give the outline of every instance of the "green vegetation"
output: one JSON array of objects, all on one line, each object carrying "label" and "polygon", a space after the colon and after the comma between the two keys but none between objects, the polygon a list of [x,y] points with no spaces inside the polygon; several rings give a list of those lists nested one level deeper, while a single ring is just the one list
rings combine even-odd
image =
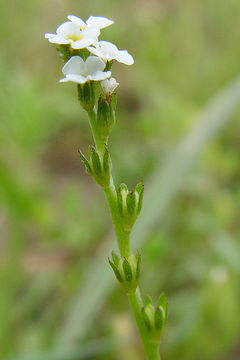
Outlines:
[{"label": "green vegetation", "polygon": [[240,240],[239,217],[240,189],[239,142],[240,88],[238,75],[240,67],[239,24],[240,3],[236,0],[179,1],[175,0],[123,1],[95,0],[90,2],[21,0],[21,2],[0,2],[0,26],[2,37],[0,59],[0,218],[0,358],[4,360],[143,359],[143,352],[121,287],[117,285],[105,256],[112,248],[111,220],[102,193],[85,173],[77,152],[79,147],[86,153],[88,144],[92,142],[86,117],[77,102],[75,86],[58,84],[60,61],[52,46],[44,38],[44,32],[53,32],[70,12],[85,18],[90,14],[106,16],[115,20],[118,25],[108,29],[108,39],[133,54],[136,63],[130,68],[114,64],[114,75],[119,82],[117,123],[112,132],[111,149],[114,164],[119,165],[112,170],[119,184],[124,178],[132,187],[140,180],[146,179],[143,213],[137,222],[134,237],[135,250],[144,246],[142,266],[149,270],[142,273],[141,286],[154,296],[154,303],[163,288],[169,301],[169,319],[161,344],[163,360],[238,360],[240,352],[239,337],[240,325],[239,306]]}]

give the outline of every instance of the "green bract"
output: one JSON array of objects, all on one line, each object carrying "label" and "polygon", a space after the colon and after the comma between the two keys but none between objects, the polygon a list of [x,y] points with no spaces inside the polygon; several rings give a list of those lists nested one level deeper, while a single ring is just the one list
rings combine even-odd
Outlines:
[{"label": "green bract", "polygon": [[102,157],[97,150],[92,146],[89,146],[89,150],[88,152],[89,156],[89,160],[85,157],[81,151],[79,151],[79,154],[85,166],[87,171],[95,180],[98,184],[104,187],[105,187],[109,186],[110,180],[111,165],[111,161],[108,149],[107,150],[107,146]]},{"label": "green bract", "polygon": [[138,283],[140,275],[140,270],[141,256],[139,252],[138,251],[136,255],[132,254],[131,254],[127,257],[123,258],[119,258],[119,257],[113,250],[112,255],[112,262],[109,258],[109,262],[116,276],[116,277],[121,284],[123,286],[127,293],[134,293],[138,285]]},{"label": "green bract", "polygon": [[164,293],[161,293],[157,303],[157,307],[155,308],[153,304],[152,300],[150,296],[146,296],[145,301],[145,305],[142,309],[142,314],[144,322],[150,338],[154,341],[159,341],[163,329],[166,324],[168,315],[168,306],[166,297]]},{"label": "green bract", "polygon": [[122,219],[123,226],[126,231],[130,231],[132,228],[137,218],[140,213],[142,207],[142,203],[144,188],[143,182],[139,182],[141,183],[138,183],[134,191],[129,191],[127,185],[123,183],[121,183],[117,192],[118,205],[119,209],[120,215]]}]

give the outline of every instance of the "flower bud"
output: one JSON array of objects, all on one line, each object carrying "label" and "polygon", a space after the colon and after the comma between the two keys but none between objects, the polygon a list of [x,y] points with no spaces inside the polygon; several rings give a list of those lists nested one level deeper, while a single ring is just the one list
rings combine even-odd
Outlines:
[{"label": "flower bud", "polygon": [[123,287],[128,294],[134,293],[138,285],[138,283],[140,275],[140,270],[141,256],[139,252],[138,251],[136,255],[132,254],[131,254],[126,258],[119,258],[119,257],[113,250],[112,255],[112,262],[109,258],[109,263],[112,268],[114,272],[116,277]]},{"label": "flower bud", "polygon": [[97,122],[98,126],[102,136],[104,137],[108,137],[110,133],[115,122],[115,116],[116,100],[116,96],[113,94],[105,98],[102,96],[100,96],[98,101]]},{"label": "flower bud", "polygon": [[95,96],[94,85],[94,81],[88,81],[83,84],[79,84],[77,85],[78,91],[78,98],[81,105],[86,111],[88,111],[92,110],[95,104]]},{"label": "flower bud", "polygon": [[150,296],[146,296],[145,301],[145,305],[142,309],[142,315],[145,325],[150,337],[153,341],[159,341],[163,329],[167,322],[168,308],[168,306],[165,294],[162,292],[160,296],[157,304],[157,308],[154,308],[154,306],[152,300]]},{"label": "flower bud", "polygon": [[101,86],[103,90],[106,95],[110,95],[114,93],[115,89],[117,88],[119,84],[116,80],[116,79],[112,77],[108,79],[106,79],[101,81]]},{"label": "flower bud", "polygon": [[144,190],[144,186],[142,182],[140,182],[136,187],[134,191],[129,191],[127,185],[123,183],[120,186],[117,192],[118,205],[120,214],[122,218],[122,220],[123,226],[125,231],[130,231],[136,220],[141,210],[142,204],[143,194]]},{"label": "flower bud", "polygon": [[88,173],[94,178],[97,183],[103,187],[105,187],[109,186],[110,180],[111,165],[111,161],[108,149],[106,147],[102,158],[97,151],[93,146],[89,146],[89,160],[85,157],[81,151],[79,151],[79,153],[80,157],[84,164]]}]

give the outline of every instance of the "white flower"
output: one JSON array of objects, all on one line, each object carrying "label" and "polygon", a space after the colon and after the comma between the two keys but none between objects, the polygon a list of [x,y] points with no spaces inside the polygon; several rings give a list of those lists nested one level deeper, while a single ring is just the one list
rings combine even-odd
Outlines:
[{"label": "white flower", "polygon": [[86,23],[80,18],[76,16],[72,15],[69,15],[68,18],[71,21],[77,24],[82,28],[88,27],[89,28],[94,28],[101,29],[109,26],[115,22],[105,17],[95,16],[91,16],[87,19]]},{"label": "white flower", "polygon": [[106,79],[102,81],[101,82],[102,89],[103,89],[106,95],[111,95],[118,86],[119,84],[116,80],[115,78],[111,77],[110,79]]},{"label": "white flower", "polygon": [[82,84],[90,80],[96,81],[100,81],[109,78],[111,75],[111,71],[104,72],[105,65],[104,61],[99,58],[95,56],[89,56],[85,61],[79,56],[74,56],[69,59],[67,63],[63,66],[62,71],[66,78],[61,79],[60,82],[65,82],[72,81],[77,83]]},{"label": "white flower", "polygon": [[86,22],[79,18],[73,15],[69,15],[68,18],[70,21],[65,22],[58,27],[56,31],[56,34],[46,33],[45,36],[51,43],[60,44],[70,44],[73,49],[80,49],[85,48],[90,45],[97,43],[97,38],[100,33],[100,29],[112,25],[113,21],[104,17],[98,17],[90,16]]},{"label": "white flower", "polygon": [[134,61],[133,57],[129,54],[127,50],[119,50],[116,45],[110,42],[106,41],[99,41],[99,42],[95,44],[94,43],[95,47],[91,46],[87,47],[88,50],[95,55],[100,57],[101,58],[106,62],[107,61],[116,60],[121,63],[123,63],[127,65],[131,65],[135,62]]}]

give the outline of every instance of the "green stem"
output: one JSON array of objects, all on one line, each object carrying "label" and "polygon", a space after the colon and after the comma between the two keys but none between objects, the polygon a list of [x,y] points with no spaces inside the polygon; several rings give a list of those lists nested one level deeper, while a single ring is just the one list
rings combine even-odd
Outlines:
[{"label": "green stem", "polygon": [[127,257],[129,256],[131,252],[130,247],[130,239],[129,232],[127,232],[123,230],[120,218],[119,213],[117,202],[117,196],[115,186],[111,183],[110,186],[104,189],[104,190],[110,210],[114,227],[115,232],[117,239],[120,252],[121,256],[123,257]]},{"label": "green stem", "polygon": [[[139,287],[138,287],[134,294],[128,294],[129,301],[136,321],[139,332],[144,348],[146,355],[148,360],[160,360],[159,343],[153,343],[149,341],[149,339],[142,316],[141,311],[143,304]],[[115,187],[114,185],[110,185],[110,186],[104,189],[111,214],[121,256],[123,257],[127,257],[131,254],[130,245],[130,234],[123,231],[122,226],[120,221],[119,212],[117,205],[117,197]]]},{"label": "green stem", "polygon": [[146,355],[148,360],[160,360],[159,346],[159,342],[155,343],[149,341],[149,339],[142,316],[141,311],[143,304],[139,287],[138,287],[135,292],[134,294],[128,294],[128,296],[132,310],[133,310],[134,315],[140,335],[144,348]]},{"label": "green stem", "polygon": [[[131,254],[130,243],[130,232],[124,230],[122,225],[117,202],[117,195],[115,187],[113,180],[111,175],[110,185],[103,189],[109,206],[113,223],[116,236],[121,257],[127,257]],[[143,306],[143,302],[141,296],[139,286],[133,294],[128,294],[129,301],[135,318],[140,335],[146,355],[147,360],[160,360],[159,347],[159,343],[154,343],[150,341],[144,322],[142,317],[141,310]],[[96,120],[96,112],[94,109],[88,112],[90,123],[91,128],[96,148],[100,153],[102,156],[105,149],[105,139],[103,139],[99,131]]]}]

